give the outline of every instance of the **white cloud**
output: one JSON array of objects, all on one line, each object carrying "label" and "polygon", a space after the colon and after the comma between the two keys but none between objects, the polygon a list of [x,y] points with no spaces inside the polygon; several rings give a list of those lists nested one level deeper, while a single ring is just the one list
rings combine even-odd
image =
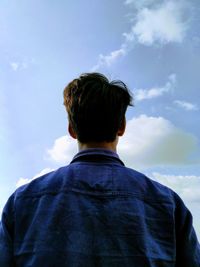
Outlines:
[{"label": "white cloud", "polygon": [[67,135],[65,136],[63,136],[55,140],[54,144],[52,148],[47,150],[47,153],[51,160],[55,161],[57,163],[65,164],[69,163],[72,159],[72,158],[77,152],[77,144],[75,140],[74,142],[74,139]]},{"label": "white cloud", "polygon": [[21,178],[23,177],[19,178],[19,179],[16,184],[16,186],[17,188],[32,181],[33,180],[41,176],[54,170],[55,169],[50,168],[46,168],[44,169],[33,177],[33,178],[30,179],[26,178]]},{"label": "white cloud", "polygon": [[162,87],[156,87],[149,89],[136,89],[135,92],[135,100],[137,101],[141,101],[146,99],[150,99],[161,96],[165,93],[169,92],[170,91],[175,88],[174,87],[176,82],[176,76],[175,74],[171,74],[168,78],[168,80],[166,84]]},{"label": "white cloud", "polygon": [[133,26],[130,34],[135,35],[139,43],[146,45],[151,45],[155,43],[165,44],[172,42],[177,42],[179,43],[183,41],[187,28],[187,21],[185,18],[185,14],[186,8],[184,4],[179,2],[171,1],[167,1],[155,8],[144,8],[139,11],[137,15],[137,21]]},{"label": "white cloud", "polygon": [[153,179],[171,188],[176,192],[185,200],[189,202],[199,202],[200,200],[200,176],[190,175],[182,176],[184,175],[167,175],[154,172],[152,176]]},{"label": "white cloud", "polygon": [[189,102],[177,100],[175,100],[174,103],[178,106],[186,110],[187,111],[196,111],[198,110],[198,106]]},{"label": "white cloud", "polygon": [[169,121],[161,117],[149,117],[145,115],[140,116],[132,119],[127,122],[127,128],[124,137],[120,138],[118,149],[119,153],[128,166],[135,168],[142,167],[161,165],[171,165],[188,164],[192,163],[191,155],[197,150],[197,141],[196,137],[177,128]]}]

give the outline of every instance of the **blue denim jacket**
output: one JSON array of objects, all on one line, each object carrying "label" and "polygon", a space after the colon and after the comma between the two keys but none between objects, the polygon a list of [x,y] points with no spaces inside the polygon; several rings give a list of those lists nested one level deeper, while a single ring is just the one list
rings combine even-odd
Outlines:
[{"label": "blue denim jacket", "polygon": [[200,266],[200,250],[196,235],[192,225],[192,216],[178,195],[170,189],[148,178],[144,175],[132,169],[126,168],[116,153],[103,149],[88,149],[78,153],[69,165],[52,172],[34,180],[30,183],[19,188],[11,195],[4,208],[0,228],[0,267],[101,267],[154,267],[158,266],[169,267],[195,267]]}]

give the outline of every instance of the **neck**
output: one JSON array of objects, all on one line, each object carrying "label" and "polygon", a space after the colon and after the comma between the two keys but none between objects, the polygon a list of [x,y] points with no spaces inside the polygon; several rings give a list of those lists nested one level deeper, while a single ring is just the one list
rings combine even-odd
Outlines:
[{"label": "neck", "polygon": [[113,142],[96,142],[82,143],[78,142],[78,145],[79,151],[90,148],[102,148],[114,151],[115,153],[117,150],[117,139]]}]

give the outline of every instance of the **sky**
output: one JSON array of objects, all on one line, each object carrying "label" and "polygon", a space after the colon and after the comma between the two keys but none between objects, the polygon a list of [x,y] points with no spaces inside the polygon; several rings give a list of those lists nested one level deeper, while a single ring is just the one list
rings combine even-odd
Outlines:
[{"label": "sky", "polygon": [[11,1],[1,0],[0,7],[0,210],[2,210],[9,196],[21,185],[47,172],[68,164],[74,155],[78,152],[76,142],[68,134],[67,129],[68,125],[66,112],[63,103],[63,89],[71,80],[86,72],[101,72],[111,80],[119,79],[126,83],[134,98],[134,107],[130,107],[127,112],[127,126],[125,136],[120,138],[117,152],[126,165],[144,173],[149,177],[169,187],[179,194],[193,215],[193,220],[198,239],[200,239],[200,87],[200,26],[200,2],[196,0],[185,1],[181,0],[142,0],[138,1],[128,0],[73,0],[63,1],[31,0]]}]

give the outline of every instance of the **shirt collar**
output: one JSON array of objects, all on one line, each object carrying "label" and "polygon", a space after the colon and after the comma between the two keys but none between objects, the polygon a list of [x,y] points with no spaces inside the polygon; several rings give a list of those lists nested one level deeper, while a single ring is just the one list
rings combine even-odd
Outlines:
[{"label": "shirt collar", "polygon": [[117,163],[124,166],[124,164],[119,157],[117,153],[111,150],[103,148],[88,148],[90,149],[86,149],[82,150],[76,154],[73,158],[71,162],[72,163],[79,161],[86,161],[84,160],[90,161],[94,161],[98,162],[100,160],[109,161],[107,162]]}]

